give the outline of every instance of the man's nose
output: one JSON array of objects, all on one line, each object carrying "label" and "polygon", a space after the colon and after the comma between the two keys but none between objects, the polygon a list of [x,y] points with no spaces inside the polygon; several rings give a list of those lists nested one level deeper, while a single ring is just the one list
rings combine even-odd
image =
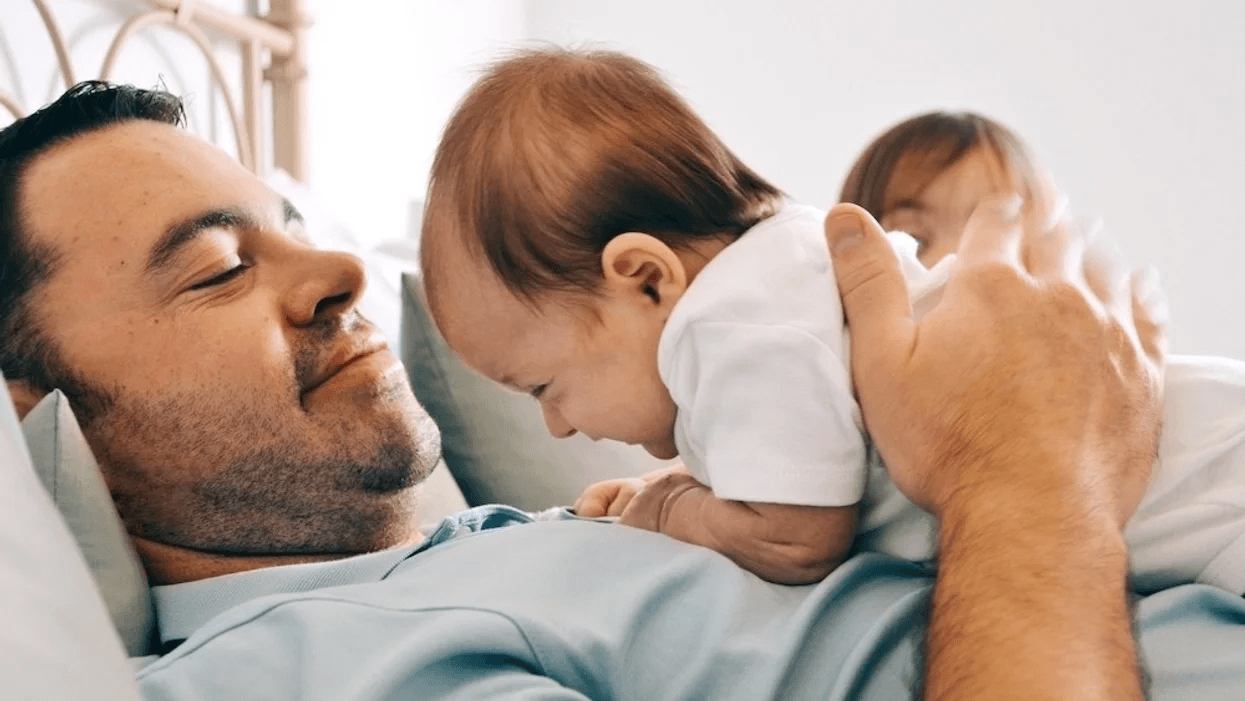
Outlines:
[{"label": "man's nose", "polygon": [[541,405],[544,418],[547,428],[551,435],[557,438],[567,438],[573,435],[577,432],[554,407],[542,403]]},{"label": "man's nose", "polygon": [[293,254],[304,257],[293,273],[295,277],[285,297],[286,313],[292,325],[298,327],[310,325],[329,316],[342,316],[353,310],[366,286],[366,274],[364,264],[358,257],[344,252],[316,250],[312,249]]}]

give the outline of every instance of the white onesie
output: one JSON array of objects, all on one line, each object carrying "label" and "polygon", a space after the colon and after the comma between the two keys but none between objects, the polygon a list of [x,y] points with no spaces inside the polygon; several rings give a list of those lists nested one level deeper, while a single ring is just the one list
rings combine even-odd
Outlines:
[{"label": "white onesie", "polygon": [[[899,493],[866,443],[850,383],[849,342],[823,231],[824,211],[790,203],[717,254],[701,271],[675,307],[663,331],[658,349],[659,371],[678,408],[674,437],[681,457],[693,475],[722,499],[823,506],[862,505],[862,519],[855,547],[918,561],[934,557],[936,522]],[[1146,495],[1126,529],[1136,588],[1146,592],[1184,582],[1204,581],[1241,595],[1245,589],[1245,363],[1217,358],[1172,357],[1166,371],[1166,413],[1159,458]],[[903,233],[890,235],[901,260],[918,317],[937,301],[954,258],[946,258],[929,271],[916,260],[916,242]]]}]

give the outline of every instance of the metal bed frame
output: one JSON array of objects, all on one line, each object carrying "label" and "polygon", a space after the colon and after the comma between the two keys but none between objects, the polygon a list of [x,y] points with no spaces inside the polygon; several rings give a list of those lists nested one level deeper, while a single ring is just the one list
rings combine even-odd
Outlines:
[{"label": "metal bed frame", "polygon": [[[312,22],[301,0],[270,0],[268,13],[257,16],[226,12],[197,0],[140,0],[148,8],[129,17],[115,33],[101,67],[89,76],[108,81],[128,40],[148,26],[161,26],[185,36],[200,50],[208,65],[213,83],[221,92],[234,132],[238,159],[250,170],[259,173],[266,163],[264,144],[271,144],[271,163],[302,182],[307,176],[306,122],[307,108],[307,31]],[[71,61],[67,45],[46,0],[32,0],[47,30],[66,87],[82,80]],[[236,41],[240,53],[242,70],[236,93],[212,50],[211,36],[226,37]],[[30,111],[11,95],[0,90],[0,106],[19,119]],[[265,84],[271,89],[271,113],[268,120],[263,117]]]}]

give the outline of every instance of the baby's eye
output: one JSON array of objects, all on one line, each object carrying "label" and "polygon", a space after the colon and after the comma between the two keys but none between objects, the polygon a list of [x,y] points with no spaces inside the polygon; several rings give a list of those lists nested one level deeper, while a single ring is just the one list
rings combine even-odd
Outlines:
[{"label": "baby's eye", "polygon": [[548,384],[542,384],[532,387],[529,391],[532,397],[539,399],[548,387]]}]

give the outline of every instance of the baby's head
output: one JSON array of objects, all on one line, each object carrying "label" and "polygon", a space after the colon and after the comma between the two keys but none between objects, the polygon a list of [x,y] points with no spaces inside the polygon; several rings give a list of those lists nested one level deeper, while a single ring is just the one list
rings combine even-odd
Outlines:
[{"label": "baby's head", "polygon": [[562,437],[576,432],[643,445],[656,455],[670,458],[675,409],[657,371],[657,342],[671,308],[706,261],[749,228],[776,211],[782,194],[740,162],[650,65],[614,52],[549,49],[523,52],[494,66],[473,86],[448,123],[434,160],[422,230],[421,260],[430,311],[450,346],[466,363],[485,376],[538,397],[551,433]]},{"label": "baby's head", "polygon": [[957,249],[960,237],[975,205],[988,195],[1015,191],[1031,203],[1045,191],[1027,146],[1012,131],[991,119],[969,112],[934,112],[907,119],[878,136],[862,153],[847,175],[839,200],[854,203],[869,211],[887,230],[908,232],[918,240],[920,259],[928,266]]}]

